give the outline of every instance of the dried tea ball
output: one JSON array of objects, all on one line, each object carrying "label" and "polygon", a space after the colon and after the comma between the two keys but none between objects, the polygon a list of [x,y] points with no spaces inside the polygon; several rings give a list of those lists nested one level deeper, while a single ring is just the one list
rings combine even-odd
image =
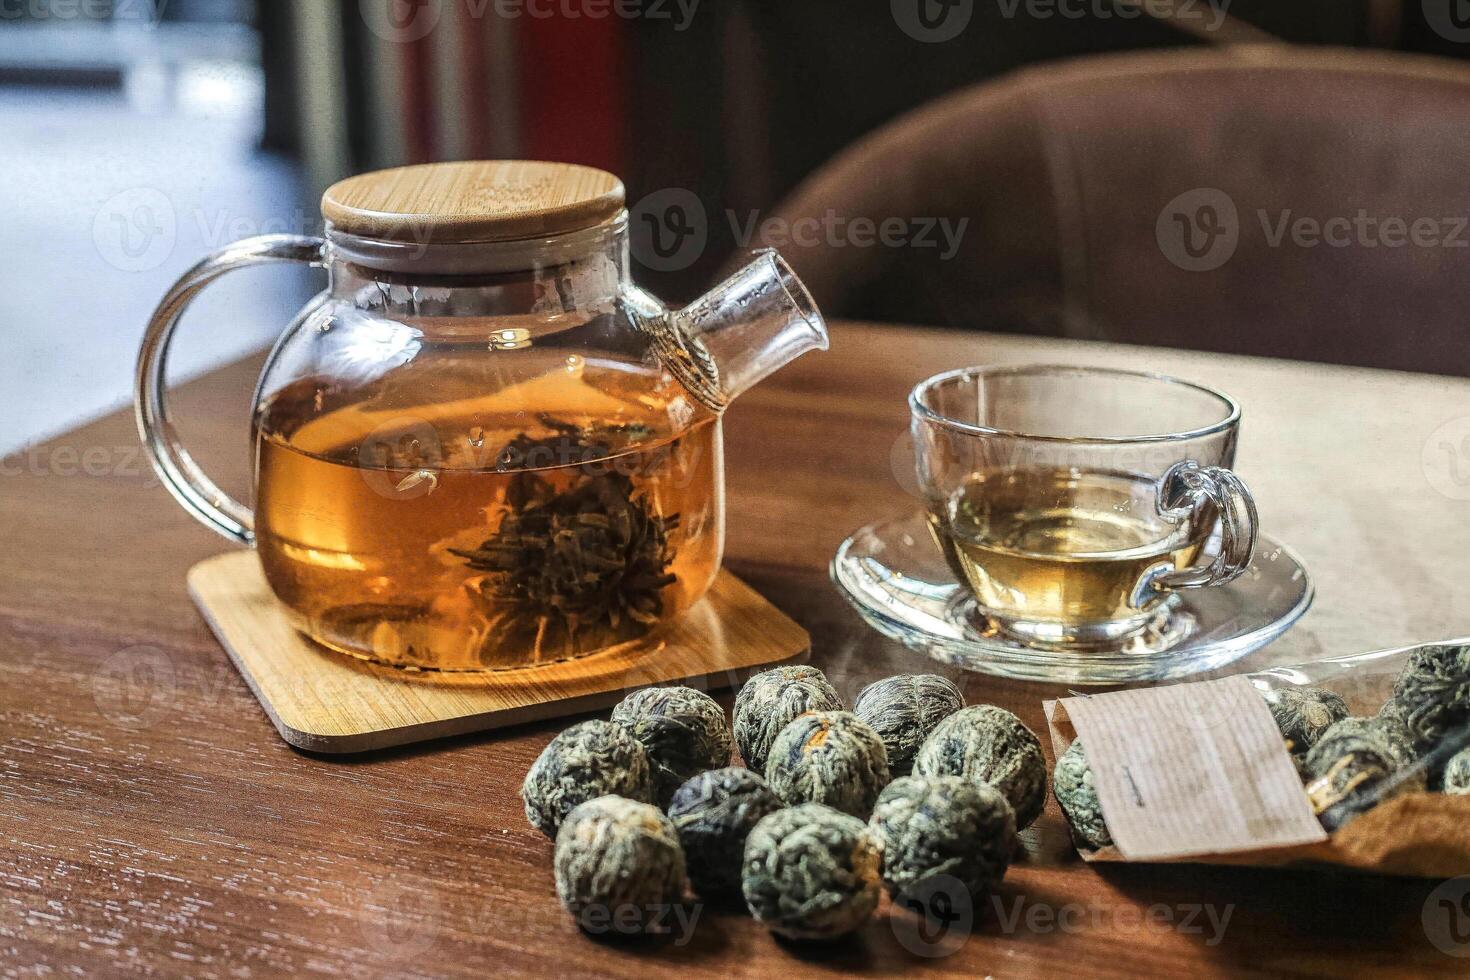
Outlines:
[{"label": "dried tea ball", "polygon": [[1307,755],[1305,765],[1309,783],[1309,792],[1314,808],[1319,814],[1335,806],[1346,804],[1355,811],[1359,809],[1352,801],[1370,799],[1369,791],[1399,768],[1401,760],[1378,726],[1370,724],[1367,719],[1349,718],[1330,727]]},{"label": "dried tea ball", "polygon": [[1386,772],[1392,772],[1404,762],[1398,752],[1386,736],[1383,727],[1377,724],[1375,719],[1351,717],[1334,724],[1324,733],[1307,756],[1307,770],[1313,778],[1320,778],[1334,765],[1347,756],[1356,755],[1376,763],[1378,767]]},{"label": "dried tea ball", "polygon": [[1066,817],[1074,843],[1080,848],[1094,849],[1111,846],[1113,843],[1104,818],[1097,792],[1093,773],[1087,760],[1080,739],[1076,739],[1058,759],[1053,774],[1053,787],[1055,795]]},{"label": "dried tea ball", "polygon": [[[1331,726],[1307,755],[1305,765],[1310,781],[1309,792],[1315,809],[1321,814],[1333,808],[1339,808],[1341,817],[1323,821],[1333,829],[1343,820],[1370,808],[1374,803],[1373,788],[1410,763],[1408,746],[1396,744],[1392,729],[1376,718],[1347,718]],[[1424,780],[1422,775],[1403,788],[1424,789]]]},{"label": "dried tea ball", "polygon": [[648,758],[643,746],[620,726],[600,719],[575,724],[558,735],[549,743],[528,771],[521,790],[528,821],[549,837],[555,837],[563,819],[579,804],[606,795],[616,795],[643,802],[653,801],[653,782]]},{"label": "dried tea ball", "polygon": [[735,741],[746,766],[764,773],[770,748],[779,732],[796,717],[804,712],[842,710],[841,700],[822,672],[809,665],[779,667],[753,675],[742,687],[735,700],[733,732]]},{"label": "dried tea ball", "polygon": [[800,715],[780,732],[771,748],[765,774],[770,787],[788,804],[821,803],[851,815],[866,818],[883,787],[889,783],[890,776],[883,742],[872,728],[854,714],[846,711],[817,711]]},{"label": "dried tea ball", "polygon": [[690,879],[697,892],[706,898],[740,893],[744,849],[749,833],[762,818],[785,806],[761,776],[744,767],[728,767],[696,775],[681,786],[674,795],[668,813],[684,849]]},{"label": "dried tea ball", "polygon": [[877,731],[886,748],[890,770],[895,776],[906,775],[912,770],[914,756],[919,747],[940,721],[964,707],[963,695],[953,683],[940,675],[895,675],[870,684],[857,695],[852,711]]},{"label": "dried tea ball", "polygon": [[882,846],[882,880],[893,899],[921,911],[930,911],[934,897],[947,892],[956,880],[968,891],[966,895],[946,894],[950,901],[978,902],[1003,876],[1008,866],[1015,833],[1014,812],[1002,794],[992,786],[955,776],[906,776],[893,781],[880,794],[869,825]]},{"label": "dried tea ball", "polygon": [[1339,695],[1318,687],[1289,687],[1262,694],[1291,753],[1300,754],[1309,751],[1328,727],[1349,716],[1347,704]]},{"label": "dried tea ball", "polygon": [[1039,815],[1045,802],[1047,774],[1041,746],[1035,734],[1012,713],[996,706],[982,705],[964,708],[942,721],[921,747],[915,759],[914,773],[918,775],[956,775],[987,783],[1000,790],[1015,811],[1018,830],[1028,827]]},{"label": "dried tea ball", "polygon": [[[1356,750],[1360,739],[1375,743],[1381,750],[1385,750],[1384,764],[1390,773],[1406,766],[1415,760],[1415,754],[1409,734],[1390,717],[1347,717],[1333,724],[1318,739],[1319,746],[1330,735],[1337,746],[1321,753],[1318,759],[1332,755],[1337,756],[1343,752]],[[1308,769],[1316,773],[1316,765],[1309,762]],[[1313,755],[1308,752],[1309,761]]]},{"label": "dried tea ball", "polygon": [[1451,757],[1443,772],[1442,781],[1443,792],[1450,795],[1470,795],[1470,747],[1466,747]]},{"label": "dried tea ball", "polygon": [[743,861],[742,890],[751,915],[775,932],[792,938],[825,939],[841,936],[861,926],[874,911],[880,899],[880,845],[863,821],[820,804],[806,804],[774,812],[760,821],[748,837]]},{"label": "dried tea ball", "polygon": [[1408,743],[1413,756],[1417,757],[1418,751],[1414,746],[1414,737],[1408,726],[1407,714],[1402,704],[1391,696],[1379,709],[1376,718],[1385,726],[1385,730],[1393,733],[1395,740],[1401,744]]},{"label": "dried tea ball", "polygon": [[1395,749],[1405,764],[1416,760],[1420,754],[1414,735],[1408,725],[1405,713],[1400,704],[1391,698],[1380,709],[1379,713],[1369,720],[1390,743]]},{"label": "dried tea ball", "polygon": [[652,805],[615,796],[603,796],[580,804],[569,813],[557,834],[554,855],[554,876],[558,897],[582,927],[591,930],[632,927],[644,932],[664,918],[669,908],[682,899],[685,883],[685,858],[672,822]]},{"label": "dried tea ball", "polygon": [[611,720],[621,725],[642,744],[649,757],[657,802],[665,806],[680,785],[696,773],[729,765],[732,743],[723,708],[707,694],[687,687],[646,688],[631,694],[612,709]]},{"label": "dried tea ball", "polygon": [[1427,752],[1452,729],[1470,720],[1470,646],[1427,646],[1414,651],[1396,681],[1393,700],[1398,702],[1404,719],[1419,752]]}]

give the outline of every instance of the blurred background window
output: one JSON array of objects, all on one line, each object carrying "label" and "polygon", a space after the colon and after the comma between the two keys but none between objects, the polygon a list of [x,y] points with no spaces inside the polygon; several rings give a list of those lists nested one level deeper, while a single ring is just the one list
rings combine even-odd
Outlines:
[{"label": "blurred background window", "polygon": [[[5,411],[0,414],[0,452],[9,452],[124,403],[130,394],[132,364],[143,324],[165,285],[206,252],[239,237],[271,230],[299,230],[306,218],[296,161],[262,151],[264,77],[254,4],[240,0],[0,0],[0,166],[8,204],[0,230],[9,298],[2,317],[9,356],[0,360],[0,391],[5,391]],[[173,373],[189,376],[257,348],[272,339],[309,290],[307,278],[251,271],[211,289],[192,313]]]}]

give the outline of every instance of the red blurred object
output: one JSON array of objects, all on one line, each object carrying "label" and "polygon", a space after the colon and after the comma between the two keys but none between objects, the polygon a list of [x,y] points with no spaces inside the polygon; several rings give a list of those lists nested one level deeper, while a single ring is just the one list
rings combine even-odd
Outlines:
[{"label": "red blurred object", "polygon": [[402,90],[400,105],[403,110],[404,151],[409,163],[425,163],[439,159],[435,140],[437,106],[435,100],[431,38],[423,37],[405,44],[400,79]]},{"label": "red blurred object", "polygon": [[[459,9],[459,16],[466,29],[459,31],[458,40],[462,73],[460,81],[466,104],[473,107],[489,89],[490,83],[488,41],[485,31],[476,32],[468,22],[472,17],[470,7],[466,4]],[[467,156],[480,159],[493,157],[491,110],[476,111],[472,108],[465,115]]]},{"label": "red blurred object", "polygon": [[527,158],[570,162],[599,167],[616,174],[623,172],[627,106],[624,22],[616,17],[569,17],[559,12],[552,17],[522,17],[518,26],[521,125],[523,154]]}]

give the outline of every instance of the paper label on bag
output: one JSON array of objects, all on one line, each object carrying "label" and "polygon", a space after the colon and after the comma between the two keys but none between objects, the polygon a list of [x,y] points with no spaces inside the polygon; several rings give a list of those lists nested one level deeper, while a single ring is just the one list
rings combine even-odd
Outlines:
[{"label": "paper label on bag", "polygon": [[1068,698],[1060,701],[1083,744],[1109,832],[1120,854],[1127,860],[1162,860],[1312,843],[1328,839],[1309,804],[1297,772],[1265,701],[1243,675],[1218,680]]}]

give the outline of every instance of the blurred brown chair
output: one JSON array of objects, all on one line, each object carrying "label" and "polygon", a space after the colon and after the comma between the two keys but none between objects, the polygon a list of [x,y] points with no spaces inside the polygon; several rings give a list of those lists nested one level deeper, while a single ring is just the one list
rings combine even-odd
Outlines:
[{"label": "blurred brown chair", "polygon": [[[1103,57],[1030,69],[958,92],[900,118],[849,148],[798,187],[751,243],[778,245],[802,274],[828,315],[1086,338],[1470,375],[1470,68],[1423,57],[1276,46]],[[966,222],[950,256],[939,224],[930,229],[931,244],[852,244],[893,218],[888,242],[914,238],[928,221]]]}]

